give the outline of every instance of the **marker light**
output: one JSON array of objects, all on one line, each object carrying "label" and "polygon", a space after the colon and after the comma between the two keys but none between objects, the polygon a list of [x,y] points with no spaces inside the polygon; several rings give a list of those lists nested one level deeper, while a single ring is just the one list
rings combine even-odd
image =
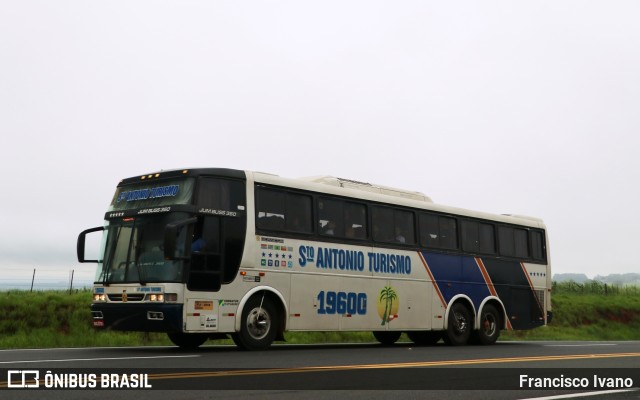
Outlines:
[{"label": "marker light", "polygon": [[165,297],[166,302],[177,302],[177,293],[167,293],[166,292]]}]

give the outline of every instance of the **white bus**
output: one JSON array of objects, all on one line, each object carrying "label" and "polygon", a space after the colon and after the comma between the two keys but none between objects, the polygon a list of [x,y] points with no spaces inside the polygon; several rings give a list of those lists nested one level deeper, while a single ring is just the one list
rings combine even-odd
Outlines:
[{"label": "white bus", "polygon": [[[239,347],[252,350],[268,348],[274,340],[284,340],[284,331],[371,331],[381,344],[393,344],[404,331],[415,344],[432,344],[441,339],[452,345],[495,343],[502,329],[530,329],[544,325],[551,319],[551,277],[546,230],[541,219],[482,213],[435,204],[424,194],[331,177],[288,179],[264,173],[224,169],[191,169],[160,172],[126,179],[118,185],[102,226],[81,232],[77,245],[79,261],[98,263],[93,291],[92,314],[94,328],[128,331],[165,332],[176,346],[195,349],[209,339],[231,337]],[[100,253],[93,261],[85,258],[85,235],[103,230]]]}]

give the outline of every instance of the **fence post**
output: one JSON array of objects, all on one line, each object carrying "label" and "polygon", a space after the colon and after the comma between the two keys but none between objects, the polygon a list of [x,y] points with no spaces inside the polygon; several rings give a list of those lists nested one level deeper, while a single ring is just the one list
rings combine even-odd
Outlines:
[{"label": "fence post", "polygon": [[35,277],[36,269],[34,268],[32,279],[30,292],[34,291],[33,290],[34,281]]},{"label": "fence post", "polygon": [[71,273],[70,286],[69,293],[71,296],[72,292],[73,282],[74,273],[74,269],[72,269]]}]

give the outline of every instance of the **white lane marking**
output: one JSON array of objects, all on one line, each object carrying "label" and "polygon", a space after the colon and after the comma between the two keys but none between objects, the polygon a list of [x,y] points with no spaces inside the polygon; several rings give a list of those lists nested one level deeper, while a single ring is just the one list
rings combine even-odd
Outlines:
[{"label": "white lane marking", "polygon": [[[22,352],[29,351],[33,352],[42,351],[62,351],[85,350],[105,350],[122,349],[131,350],[146,349],[144,350],[153,349],[168,349],[172,348],[175,349],[178,347],[170,345],[165,346],[106,346],[84,347],[72,347],[64,348],[66,347],[44,348],[32,348],[10,349],[4,349],[0,350],[0,352],[15,352],[17,351]],[[208,346],[204,345],[200,348],[212,347],[212,345]],[[219,345],[215,347],[224,347]]]},{"label": "white lane marking", "polygon": [[538,397],[523,399],[519,400],[551,400],[564,399],[585,397],[603,395],[622,393],[627,392],[631,392],[639,390],[635,388],[633,389],[609,390],[592,392],[576,393],[563,395],[559,395],[543,397]]},{"label": "white lane marking", "polygon": [[545,347],[586,347],[607,346],[616,346],[619,344],[611,343],[597,343],[593,344],[565,344],[549,345],[545,345]]},{"label": "white lane marking", "polygon": [[119,360],[151,359],[176,358],[187,358],[202,357],[199,355],[183,355],[179,356],[151,356],[129,357],[112,357],[90,358],[63,359],[36,360],[26,360],[4,361],[0,361],[0,364],[34,363],[55,362],[91,361]]}]

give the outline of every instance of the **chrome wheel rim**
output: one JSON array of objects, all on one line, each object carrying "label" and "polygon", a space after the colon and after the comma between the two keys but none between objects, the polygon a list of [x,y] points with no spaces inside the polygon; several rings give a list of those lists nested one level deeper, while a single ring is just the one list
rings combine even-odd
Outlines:
[{"label": "chrome wheel rim", "polygon": [[489,314],[485,314],[482,322],[482,326],[484,334],[489,337],[494,335],[497,329],[497,323],[494,315],[487,313]]},{"label": "chrome wheel rim", "polygon": [[253,308],[249,313],[246,320],[247,324],[247,330],[249,334],[252,338],[256,340],[260,340],[266,337],[270,330],[271,322],[270,315],[266,312],[264,308]]}]

